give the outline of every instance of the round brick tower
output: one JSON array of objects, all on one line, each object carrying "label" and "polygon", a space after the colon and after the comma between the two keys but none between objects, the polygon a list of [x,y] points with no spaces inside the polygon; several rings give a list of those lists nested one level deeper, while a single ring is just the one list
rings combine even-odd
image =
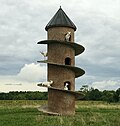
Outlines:
[{"label": "round brick tower", "polygon": [[76,78],[83,75],[85,72],[81,68],[75,67],[75,56],[82,53],[84,51],[84,47],[76,43],[74,43],[74,32],[76,31],[76,27],[74,24],[65,13],[62,9],[61,6],[60,8],[50,21],[45,28],[45,29],[47,32],[48,36],[48,40],[46,40],[38,42],[38,44],[47,44],[48,58],[48,59],[43,61],[39,61],[37,62],[43,63],[47,63],[48,65],[48,81],[52,80],[53,82],[52,86],[50,87],[48,87],[48,106],[41,111],[43,111],[50,114],[71,115],[74,115],[75,113],[75,98],[79,95],[83,96],[84,95],[76,92],[75,91],[75,78]]}]

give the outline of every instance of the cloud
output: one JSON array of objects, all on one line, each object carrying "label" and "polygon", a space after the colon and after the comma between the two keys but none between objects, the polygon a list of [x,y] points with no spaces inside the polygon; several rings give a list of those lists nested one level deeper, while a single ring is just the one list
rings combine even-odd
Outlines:
[{"label": "cloud", "polygon": [[28,91],[32,91],[36,90],[41,91],[46,91],[46,88],[41,88],[37,86],[37,83],[40,82],[45,81],[47,77],[45,76],[47,76],[46,72],[46,68],[45,64],[44,66],[40,66],[39,64],[30,63],[32,64],[24,64],[26,65],[22,68],[21,68],[20,72],[16,75],[8,76],[0,76],[0,92],[7,91],[14,91],[18,90],[21,91],[19,90],[26,91],[24,90]]},{"label": "cloud", "polygon": [[101,91],[106,90],[118,90],[116,89],[120,88],[120,78],[118,77],[113,77],[109,78],[111,77],[104,77],[98,76],[94,75],[96,76],[87,75],[87,74],[77,79],[76,80],[76,90],[79,90],[82,86],[83,85],[88,85],[90,89],[92,86],[93,88],[101,90]]},{"label": "cloud", "polygon": [[100,90],[118,90],[116,89],[120,88],[120,80],[118,81],[106,80],[108,81],[104,81],[94,82],[91,84],[91,87],[96,88]]},{"label": "cloud", "polygon": [[120,61],[120,55],[119,51],[120,45],[119,43],[120,39],[119,33],[120,35],[120,25],[119,20],[116,20],[116,18],[110,17],[105,16],[105,14],[101,15],[97,15],[89,14],[89,16],[87,15],[82,15],[83,17],[81,18],[79,28],[81,29],[79,35],[77,33],[77,40],[78,42],[80,37],[81,44],[84,45],[85,49],[85,53],[84,51],[83,54],[77,57],[76,61],[76,65],[83,67],[88,75],[100,76],[104,77],[105,76],[110,78],[111,77],[119,77],[120,73],[119,63]]},{"label": "cloud", "polygon": [[46,74],[47,70],[45,66],[41,66],[38,64],[30,63],[32,64],[25,64],[25,66],[21,69],[19,74],[17,76],[18,80],[20,80],[30,82],[36,82],[41,80],[41,81],[46,79]]},{"label": "cloud", "polygon": [[44,59],[39,53],[41,51],[46,51],[46,45],[37,45],[37,42],[41,40],[47,39],[46,35],[47,33],[44,29],[47,24],[56,12],[61,4],[63,9],[70,18],[75,24],[77,26],[77,30],[75,33],[75,42],[84,46],[86,51],[82,54],[76,57],[76,66],[83,68],[87,74],[75,80],[78,84],[79,82],[91,84],[96,82],[109,81],[109,80],[117,82],[120,80],[120,69],[119,65],[120,61],[120,55],[119,51],[120,47],[120,18],[119,14],[120,10],[120,0],[80,0],[82,1],[76,0],[71,0],[70,4],[67,0],[62,1],[58,1],[54,0],[51,3],[46,0],[42,1],[34,0],[27,0],[29,1],[21,0],[0,0],[0,80],[2,80],[2,83],[6,82],[10,82],[15,83],[22,80],[25,84],[27,82],[31,83],[38,80],[44,77],[38,75],[43,73],[39,73],[37,70],[44,71],[44,67],[42,66],[39,67],[36,63],[39,59]]},{"label": "cloud", "polygon": [[12,0],[8,2],[8,1],[4,0],[6,1],[0,1],[0,7],[1,5],[0,12],[0,18],[1,16],[0,25],[0,42],[1,40],[0,47],[0,60],[1,58],[0,67],[0,74],[3,75],[7,74],[5,75],[17,74],[19,69],[25,64],[28,64],[32,62],[35,62],[39,59],[37,58],[41,58],[39,54],[39,50],[44,50],[46,49],[45,46],[41,46],[37,45],[37,41],[41,40],[41,39],[45,38],[44,36],[46,35],[45,31],[43,32],[45,23],[41,23],[39,22],[44,22],[43,20],[45,19],[41,18],[42,12],[42,8],[40,7],[36,9],[34,7],[34,10],[31,10],[32,5],[30,5],[26,2],[22,1],[24,0],[18,1]]}]

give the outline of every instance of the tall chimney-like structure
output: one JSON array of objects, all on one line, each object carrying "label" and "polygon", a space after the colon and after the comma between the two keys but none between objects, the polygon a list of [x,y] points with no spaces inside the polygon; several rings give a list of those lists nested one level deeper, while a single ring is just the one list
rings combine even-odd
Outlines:
[{"label": "tall chimney-like structure", "polygon": [[76,31],[76,27],[66,14],[62,9],[61,6],[59,9],[53,17],[49,22],[45,28],[47,32],[47,40],[41,41],[37,43],[40,44],[47,44],[48,58],[48,59],[43,61],[39,61],[37,62],[43,63],[47,63],[48,71],[48,81],[52,80],[53,82],[52,86],[48,87],[48,106],[39,109],[44,112],[49,114],[64,115],[74,115],[75,113],[75,98],[78,96],[84,97],[82,96],[84,95],[77,92],[75,92],[75,78],[82,76],[85,72],[80,68],[75,66],[75,56],[79,55],[80,54],[84,51],[84,47],[74,42],[74,32]]}]

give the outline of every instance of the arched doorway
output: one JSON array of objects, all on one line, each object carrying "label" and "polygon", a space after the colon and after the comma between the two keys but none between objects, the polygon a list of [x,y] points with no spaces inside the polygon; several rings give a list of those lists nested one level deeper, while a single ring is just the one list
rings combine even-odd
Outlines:
[{"label": "arched doorway", "polygon": [[71,65],[71,60],[68,56],[66,59],[65,57],[65,65]]}]

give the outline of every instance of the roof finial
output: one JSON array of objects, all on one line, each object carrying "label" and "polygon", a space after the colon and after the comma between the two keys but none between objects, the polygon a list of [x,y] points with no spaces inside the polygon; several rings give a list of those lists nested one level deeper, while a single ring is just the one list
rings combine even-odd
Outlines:
[{"label": "roof finial", "polygon": [[61,6],[60,4],[60,8],[61,10]]}]

